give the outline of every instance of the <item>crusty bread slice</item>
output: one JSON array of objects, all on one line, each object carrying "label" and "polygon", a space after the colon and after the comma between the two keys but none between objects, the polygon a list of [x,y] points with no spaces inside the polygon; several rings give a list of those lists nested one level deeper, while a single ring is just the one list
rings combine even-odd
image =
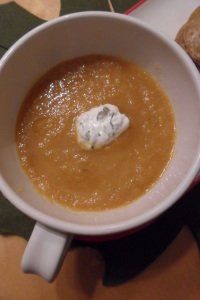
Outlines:
[{"label": "crusty bread slice", "polygon": [[198,7],[193,11],[188,20],[189,21],[194,20],[196,17],[197,19],[200,18],[200,6]]},{"label": "crusty bread slice", "polygon": [[186,23],[182,26],[177,34],[176,39],[177,43],[187,52],[196,64],[200,67],[200,7],[198,7],[191,15]]}]

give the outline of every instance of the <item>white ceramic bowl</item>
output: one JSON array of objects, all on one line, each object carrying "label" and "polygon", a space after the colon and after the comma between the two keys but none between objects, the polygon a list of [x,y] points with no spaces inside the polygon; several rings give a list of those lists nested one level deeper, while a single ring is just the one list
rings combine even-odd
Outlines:
[{"label": "white ceramic bowl", "polygon": [[[66,233],[84,235],[102,235],[120,232],[143,225],[161,214],[179,199],[189,186],[194,178],[200,166],[200,77],[196,68],[189,58],[177,44],[160,33],[154,30],[140,21],[124,15],[102,12],[83,12],[60,17],[36,28],[24,36],[9,49],[0,62],[0,159],[0,187],[4,195],[19,209],[27,215],[40,222],[35,232],[41,231],[41,227],[56,236],[62,234],[62,240],[66,239]],[[104,212],[92,213],[73,212],[44,200],[35,190],[19,164],[15,146],[15,127],[17,114],[26,94],[35,81],[48,70],[60,62],[77,56],[96,53],[118,56],[135,62],[150,72],[163,86],[171,100],[175,116],[177,134],[174,155],[167,169],[161,178],[149,192],[129,205],[116,209]],[[23,267],[28,271],[39,272],[29,268]],[[41,238],[46,239],[46,232]],[[50,280],[51,276],[45,276]],[[35,237],[40,235],[36,232]]]}]

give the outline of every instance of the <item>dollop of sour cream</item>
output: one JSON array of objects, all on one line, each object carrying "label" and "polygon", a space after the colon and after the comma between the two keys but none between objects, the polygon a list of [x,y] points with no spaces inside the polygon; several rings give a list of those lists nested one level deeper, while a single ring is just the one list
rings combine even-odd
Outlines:
[{"label": "dollop of sour cream", "polygon": [[130,126],[130,122],[129,118],[125,115],[120,113],[118,107],[114,105],[109,104],[105,104],[93,108],[83,113],[76,118],[75,122],[76,126],[77,140],[79,144],[82,148],[90,150],[91,149],[98,149],[110,143],[115,139],[122,133]]}]

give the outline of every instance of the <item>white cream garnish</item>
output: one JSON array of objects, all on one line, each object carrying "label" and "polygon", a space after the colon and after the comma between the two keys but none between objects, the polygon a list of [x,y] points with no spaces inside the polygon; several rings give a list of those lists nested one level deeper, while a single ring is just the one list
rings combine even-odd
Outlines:
[{"label": "white cream garnish", "polygon": [[101,105],[93,108],[83,113],[76,118],[76,126],[77,138],[78,142],[82,148],[87,149],[98,149],[110,143],[129,127],[130,123],[129,118],[125,115],[120,113],[118,107],[114,105],[108,104],[104,104],[106,105]]}]

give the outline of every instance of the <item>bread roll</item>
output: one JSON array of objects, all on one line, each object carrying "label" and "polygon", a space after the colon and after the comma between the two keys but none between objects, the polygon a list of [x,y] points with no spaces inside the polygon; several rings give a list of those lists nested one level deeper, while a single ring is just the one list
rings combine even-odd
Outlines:
[{"label": "bread roll", "polygon": [[197,65],[199,68],[200,66],[200,7],[198,7],[191,15],[186,23],[182,26],[177,34],[176,38],[176,42],[187,52],[192,59]]}]

